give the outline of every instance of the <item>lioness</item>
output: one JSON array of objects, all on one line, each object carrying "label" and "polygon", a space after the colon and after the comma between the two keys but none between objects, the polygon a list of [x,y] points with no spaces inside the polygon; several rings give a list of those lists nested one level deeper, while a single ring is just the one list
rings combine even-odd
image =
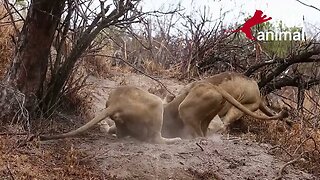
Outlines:
[{"label": "lioness", "polygon": [[129,135],[143,141],[155,143],[164,143],[171,144],[181,139],[179,138],[163,138],[161,134],[161,130],[163,121],[163,106],[161,98],[136,87],[128,86],[124,86],[115,88],[110,94],[108,100],[106,104],[106,108],[101,113],[86,124],[79,128],[73,131],[67,133],[50,136],[40,136],[40,140],[46,140],[63,138],[75,136],[87,130],[108,116],[115,121],[117,137],[123,137]]},{"label": "lioness", "polygon": [[[240,118],[244,113],[254,117],[255,118],[264,120],[281,119],[288,116],[286,109],[276,115],[269,109],[265,106],[260,96],[259,87],[255,81],[241,74],[232,72],[224,72],[203,80],[195,82],[189,84],[180,92],[178,96],[165,106],[164,111],[164,123],[162,131],[164,136],[167,137],[177,136],[185,138],[201,136],[205,136],[207,131],[208,126],[211,120],[217,115],[221,118],[224,124],[224,130],[232,123]],[[267,115],[258,115],[252,112],[259,109]]]}]

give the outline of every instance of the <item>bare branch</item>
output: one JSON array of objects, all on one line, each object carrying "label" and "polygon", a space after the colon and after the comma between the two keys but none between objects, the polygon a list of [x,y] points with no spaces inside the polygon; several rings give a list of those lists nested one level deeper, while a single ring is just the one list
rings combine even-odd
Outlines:
[{"label": "bare branch", "polygon": [[112,58],[117,59],[122,61],[129,66],[133,68],[140,73],[159,83],[167,92],[174,96],[176,95],[174,94],[159,80],[149,75],[137,68],[135,66],[121,58],[113,56],[106,55],[102,54],[95,54],[89,55],[88,53],[88,56],[98,56]]},{"label": "bare branch", "polygon": [[311,51],[307,51],[297,56],[292,56],[291,58],[287,59],[281,59],[280,61],[280,65],[271,72],[262,80],[258,83],[259,87],[261,88],[267,85],[267,83],[271,82],[274,78],[278,76],[283,72],[290,66],[297,63],[310,62],[319,62],[320,60],[320,58],[315,58],[317,59],[312,58],[313,55],[317,55],[320,54],[320,46],[318,46],[318,47]]},{"label": "bare branch", "polygon": [[279,173],[278,177],[277,177],[273,180],[281,180],[283,178],[284,170],[287,166],[296,162],[299,161],[304,153],[301,153],[298,157],[284,164],[280,169],[278,175]]},{"label": "bare branch", "polygon": [[[8,0],[4,0],[5,4],[4,2],[4,6],[9,15],[11,22],[11,23],[13,26],[17,35],[18,35],[20,31],[19,30],[16,25],[15,22],[13,15],[10,8],[9,9],[9,5],[12,7],[14,7]],[[15,8],[13,9],[17,10]]]},{"label": "bare branch", "polygon": [[298,2],[306,6],[317,10],[320,11],[320,9],[312,5],[307,4],[299,0],[295,0]]}]

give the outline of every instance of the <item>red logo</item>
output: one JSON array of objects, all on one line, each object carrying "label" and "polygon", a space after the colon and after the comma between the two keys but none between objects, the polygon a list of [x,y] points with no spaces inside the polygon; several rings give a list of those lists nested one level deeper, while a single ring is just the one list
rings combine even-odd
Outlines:
[{"label": "red logo", "polygon": [[255,25],[263,23],[272,19],[271,17],[267,18],[267,16],[262,14],[264,13],[260,10],[256,10],[253,17],[249,19],[244,23],[242,27],[231,32],[236,32],[243,31],[241,32],[245,33],[246,37],[252,40],[256,40],[255,36],[254,38],[251,32],[251,27],[255,26]]}]

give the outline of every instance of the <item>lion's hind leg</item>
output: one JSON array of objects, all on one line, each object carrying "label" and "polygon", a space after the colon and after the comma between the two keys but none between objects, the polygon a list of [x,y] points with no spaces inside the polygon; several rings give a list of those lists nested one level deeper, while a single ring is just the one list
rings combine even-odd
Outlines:
[{"label": "lion's hind leg", "polygon": [[[204,126],[208,127],[208,117],[214,112],[218,112],[217,108],[220,109],[222,104],[224,100],[220,93],[215,90],[211,84],[207,83],[202,83],[195,86],[189,93],[180,105],[179,108],[179,114],[185,125],[185,131],[187,134],[187,138],[188,136],[195,137],[204,137],[206,130],[203,132]],[[214,116],[210,118],[212,119],[214,117]]]},{"label": "lion's hind leg", "polygon": [[[233,106],[232,106],[226,114],[222,119],[224,126],[225,126],[225,130],[227,129],[229,125],[233,123],[239,119],[244,115],[244,112],[243,112],[237,108]],[[244,104],[242,105],[248,109],[253,112],[257,110],[259,108],[259,104],[255,103],[247,103],[249,104]]]}]

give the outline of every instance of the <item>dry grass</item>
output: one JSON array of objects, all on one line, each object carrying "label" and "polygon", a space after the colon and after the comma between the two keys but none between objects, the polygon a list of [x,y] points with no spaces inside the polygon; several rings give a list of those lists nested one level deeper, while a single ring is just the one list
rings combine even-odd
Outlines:
[{"label": "dry grass", "polygon": [[56,144],[54,149],[49,145],[40,145],[35,142],[30,142],[22,147],[16,147],[18,138],[14,138],[0,137],[0,179],[77,179],[80,177],[84,179],[103,179],[103,175],[86,158],[86,154],[80,150],[75,149],[70,141],[64,141],[60,144]]},{"label": "dry grass", "polygon": [[[8,22],[9,19],[7,18],[3,18],[5,19],[0,20],[0,79],[2,79],[5,74],[7,69],[9,65],[10,60],[12,57],[14,49],[14,45],[10,36],[11,35],[15,36],[14,35],[14,31],[11,25],[7,23],[3,23],[6,22]],[[4,16],[6,12],[3,6],[0,5],[0,18]]]},{"label": "dry grass", "polygon": [[280,157],[286,161],[289,161],[293,159],[303,153],[303,160],[298,163],[299,167],[306,170],[311,173],[318,175],[320,175],[320,169],[317,167],[320,167],[320,130],[301,126],[301,123],[294,123],[290,128],[286,123],[279,121],[266,121],[256,120],[248,117],[244,117],[242,121],[233,128],[241,131],[240,135],[246,138],[259,142],[272,144],[274,148],[269,151]]},{"label": "dry grass", "polygon": [[[288,160],[298,156],[302,153],[304,161],[299,161],[300,167],[304,168],[310,172],[315,174],[320,175],[320,155],[320,134],[318,114],[319,114],[319,94],[313,89],[305,91],[305,97],[303,105],[303,113],[296,111],[297,103],[296,101],[297,97],[297,90],[289,87],[286,87],[277,93],[283,97],[279,103],[280,107],[286,106],[290,108],[291,119],[294,123],[291,128],[286,123],[274,121],[266,122],[250,119],[247,123],[247,128],[249,128],[249,132],[253,135],[254,139],[260,142],[265,142],[273,144],[276,148],[272,151],[279,155],[281,155]],[[273,100],[278,98],[272,95]]]},{"label": "dry grass", "polygon": [[161,64],[154,62],[156,61],[149,60],[145,60],[144,63],[144,69],[147,74],[152,75],[163,75],[165,70],[165,69]]}]

